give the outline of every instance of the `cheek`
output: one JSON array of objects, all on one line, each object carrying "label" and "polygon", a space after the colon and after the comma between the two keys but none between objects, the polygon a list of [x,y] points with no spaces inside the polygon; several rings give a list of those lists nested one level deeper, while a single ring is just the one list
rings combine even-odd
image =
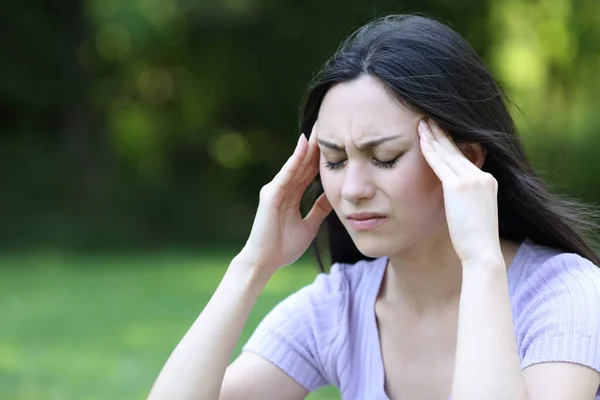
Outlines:
[{"label": "cheek", "polygon": [[334,202],[339,194],[340,190],[337,186],[336,181],[327,170],[320,173],[320,178],[321,182],[324,192],[330,201],[330,202]]},{"label": "cheek", "polygon": [[441,183],[420,153],[416,155],[411,155],[411,159],[407,160],[397,172],[396,184],[392,188],[394,198],[414,214],[429,213],[443,205],[443,196]]},{"label": "cheek", "polygon": [[417,174],[419,181],[415,183],[415,193],[414,200],[416,204],[415,209],[420,211],[414,214],[426,225],[435,225],[442,220],[445,214],[443,192],[441,181],[437,177],[421,154],[418,166],[418,170]]},{"label": "cheek", "polygon": [[419,186],[424,193],[427,194],[441,196],[441,191],[442,187],[441,182],[435,174],[423,156],[420,153],[416,165],[416,174],[419,178]]}]

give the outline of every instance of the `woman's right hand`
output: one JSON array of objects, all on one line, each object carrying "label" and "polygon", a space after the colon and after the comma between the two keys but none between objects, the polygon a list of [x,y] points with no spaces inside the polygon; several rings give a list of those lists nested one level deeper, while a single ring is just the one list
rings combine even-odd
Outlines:
[{"label": "woman's right hand", "polygon": [[259,204],[250,235],[243,249],[233,260],[250,265],[269,276],[281,267],[294,263],[306,250],[315,237],[321,224],[332,208],[324,193],[318,198],[309,213],[303,219],[300,210],[300,201],[309,184],[316,176],[319,170],[319,152],[316,128],[313,128],[309,142],[302,133],[294,152],[271,182],[265,185],[260,192]]}]

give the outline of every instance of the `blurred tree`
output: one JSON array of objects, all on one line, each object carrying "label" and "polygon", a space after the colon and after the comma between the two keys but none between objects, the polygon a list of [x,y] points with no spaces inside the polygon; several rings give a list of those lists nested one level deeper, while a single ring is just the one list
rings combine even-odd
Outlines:
[{"label": "blurred tree", "polygon": [[532,154],[551,179],[592,200],[600,194],[594,178],[600,167],[591,145],[600,142],[594,134],[600,123],[597,112],[600,35],[599,3],[594,0],[472,0],[403,2],[386,0],[360,1],[333,1],[183,0],[78,0],[67,2],[25,0],[0,4],[3,33],[0,37],[0,103],[3,194],[0,198],[0,241],[5,245],[68,246],[78,248],[187,245],[196,247],[245,240],[258,199],[258,189],[273,176],[291,152],[297,136],[298,103],[312,74],[335,50],[343,37],[370,19],[391,12],[420,12],[451,24],[483,55],[524,112],[515,114],[527,138]]}]

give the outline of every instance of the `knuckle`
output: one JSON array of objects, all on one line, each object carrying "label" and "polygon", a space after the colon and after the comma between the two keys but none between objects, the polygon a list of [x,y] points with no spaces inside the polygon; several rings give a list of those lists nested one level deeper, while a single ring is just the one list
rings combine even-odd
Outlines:
[{"label": "knuckle", "polygon": [[318,200],[316,204],[318,209],[322,212],[327,211],[328,208],[325,201],[323,200]]},{"label": "knuckle", "polygon": [[464,183],[461,181],[453,181],[445,184],[447,188],[452,190],[455,191],[462,190],[464,186]]},{"label": "knuckle", "polygon": [[457,181],[453,183],[453,188],[456,190],[466,190],[472,187],[473,187],[473,180],[469,178],[458,180]]},{"label": "knuckle", "polygon": [[482,175],[482,181],[487,185],[493,185],[491,186],[497,185],[497,181],[493,175],[489,173],[485,172]]},{"label": "knuckle", "polygon": [[260,199],[265,199],[271,196],[273,184],[271,182],[265,185],[260,189],[259,196]]}]

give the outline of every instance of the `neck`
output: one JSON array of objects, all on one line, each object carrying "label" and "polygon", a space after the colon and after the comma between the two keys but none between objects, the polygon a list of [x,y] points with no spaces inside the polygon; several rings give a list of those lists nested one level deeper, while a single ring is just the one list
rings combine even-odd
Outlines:
[{"label": "neck", "polygon": [[[404,252],[390,256],[379,294],[379,300],[395,309],[410,313],[417,316],[438,315],[447,311],[457,309],[460,297],[462,281],[462,263],[456,254],[447,232],[426,243],[419,243],[412,246]],[[507,267],[510,265],[518,247],[517,243],[501,240],[501,248]]]}]

